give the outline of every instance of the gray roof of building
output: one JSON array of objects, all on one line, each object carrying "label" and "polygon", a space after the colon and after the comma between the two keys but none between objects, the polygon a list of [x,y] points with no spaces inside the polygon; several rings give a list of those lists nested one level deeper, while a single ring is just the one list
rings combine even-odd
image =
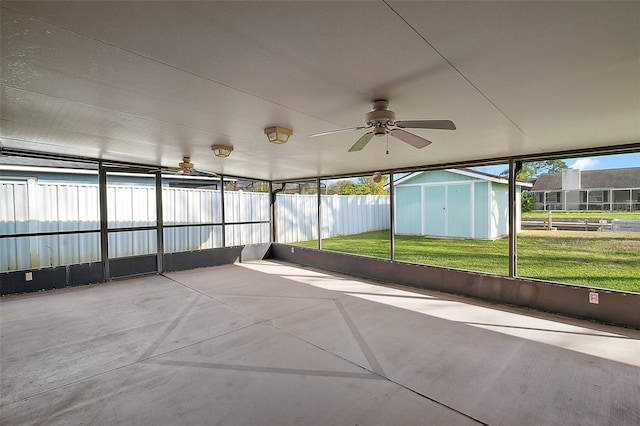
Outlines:
[{"label": "gray roof of building", "polygon": [[[581,189],[588,189],[615,188],[640,188],[640,166],[633,168],[627,168],[596,170],[581,171]],[[539,176],[531,190],[535,191],[562,190],[562,172],[556,173],[549,173]]]}]

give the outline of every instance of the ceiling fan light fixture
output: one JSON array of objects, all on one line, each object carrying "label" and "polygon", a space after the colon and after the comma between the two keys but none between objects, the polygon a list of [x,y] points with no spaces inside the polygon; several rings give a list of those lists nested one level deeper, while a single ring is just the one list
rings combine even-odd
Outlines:
[{"label": "ceiling fan light fixture", "polygon": [[233,150],[233,146],[225,145],[213,145],[211,148],[215,155],[219,157],[225,158],[229,156]]},{"label": "ceiling fan light fixture", "polygon": [[384,126],[376,126],[375,128],[374,126],[373,132],[376,137],[382,137],[386,135],[387,133],[387,128]]},{"label": "ceiling fan light fixture", "polygon": [[290,136],[292,136],[293,132],[292,130],[285,128],[276,126],[274,127],[265,128],[264,132],[267,136],[270,143],[282,144],[287,142]]}]

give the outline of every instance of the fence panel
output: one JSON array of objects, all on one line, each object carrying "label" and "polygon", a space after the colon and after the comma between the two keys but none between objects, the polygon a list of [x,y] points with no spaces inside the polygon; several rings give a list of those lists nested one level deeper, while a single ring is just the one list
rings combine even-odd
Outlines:
[{"label": "fence panel", "polygon": [[228,223],[236,222],[269,221],[269,212],[270,208],[269,203],[269,194],[260,192],[225,191],[225,221]]},{"label": "fence panel", "polygon": [[222,225],[209,225],[205,226],[194,226],[174,228],[164,228],[164,249],[165,253],[170,253],[208,249],[222,247]]},{"label": "fence panel", "polygon": [[[227,223],[240,222],[262,222],[269,221],[270,217],[270,197],[268,193],[261,192],[227,191],[225,194],[225,220]],[[229,246],[270,242],[270,225],[267,223],[254,223],[246,224],[228,224],[225,229],[226,243]]]},{"label": "fence panel", "polygon": [[[99,229],[98,184],[45,183],[8,181],[0,183],[0,234],[5,235],[30,232],[48,232]],[[100,260],[99,232],[94,233],[0,239],[0,271],[52,266]],[[385,229],[389,228],[389,196],[356,195],[352,196],[322,195],[321,199],[322,211],[322,238]],[[269,224],[232,224],[236,222],[269,221],[269,194],[228,190],[225,195],[226,246],[269,242]],[[221,191],[178,188],[163,188],[163,212],[165,224],[186,224],[221,223]],[[109,185],[108,190],[108,210],[110,227],[155,225],[155,193],[152,187]],[[317,195],[278,194],[277,217],[279,242],[293,242],[317,239]],[[165,252],[197,250],[222,246],[222,229],[220,225],[166,228],[165,233]],[[110,233],[109,240],[110,252],[115,258],[156,251],[152,231]]]},{"label": "fence panel", "polygon": [[226,245],[230,246],[252,244],[269,242],[270,236],[270,225],[267,223],[255,223],[249,224],[226,225],[225,233],[226,241]]},{"label": "fence panel", "polygon": [[[321,195],[321,217],[322,222],[321,237],[325,238],[343,235],[351,235],[370,231],[386,229],[390,228],[389,219],[389,197],[373,195]],[[287,243],[317,239],[317,195],[277,194],[277,242]]]},{"label": "fence panel", "polygon": [[276,213],[277,221],[277,241],[286,243],[290,242],[305,241],[317,239],[317,195],[283,194],[277,194],[277,201]]},{"label": "fence panel", "polygon": [[0,204],[0,233],[4,235],[9,234],[24,233],[29,231],[28,187],[26,182],[0,182],[0,200],[3,200]]},{"label": "fence panel", "polygon": [[186,224],[218,223],[222,221],[221,212],[221,200],[220,191],[216,190],[176,188],[163,188],[162,192],[163,200],[163,219],[165,225]]},{"label": "fence panel", "polygon": [[156,213],[155,190],[153,186],[131,186],[107,185],[107,206],[108,228],[121,228],[143,226],[152,226],[156,225]]},{"label": "fence panel", "polygon": [[[99,229],[99,190],[97,184],[51,183],[37,183],[35,179],[27,181],[0,181],[0,236],[32,232],[49,232]],[[163,188],[163,218],[166,225],[201,225],[165,229],[165,253],[222,247],[221,191],[213,190],[177,188]],[[27,269],[97,261],[101,260],[99,231],[95,233],[8,238],[0,238],[0,271]],[[156,225],[155,189],[151,186],[111,185],[107,186],[108,220],[109,228]],[[269,221],[269,194],[238,191],[227,191],[225,197],[226,222]],[[130,231],[109,233],[109,253],[113,258],[156,252],[154,231]],[[235,245],[270,242],[270,224],[229,224],[227,228],[227,245]]]}]

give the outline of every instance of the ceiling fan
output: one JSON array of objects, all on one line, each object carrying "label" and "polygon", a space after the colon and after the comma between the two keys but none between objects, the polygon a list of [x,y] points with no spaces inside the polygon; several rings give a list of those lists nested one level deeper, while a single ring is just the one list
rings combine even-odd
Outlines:
[{"label": "ceiling fan", "polygon": [[169,167],[169,170],[174,171],[178,175],[200,176],[211,177],[218,177],[219,175],[215,173],[201,170],[195,168],[195,165],[191,162],[191,158],[186,155],[178,165],[178,167]]},{"label": "ceiling fan", "polygon": [[450,130],[456,130],[455,124],[449,120],[419,120],[395,121],[395,112],[388,109],[389,103],[387,100],[375,100],[372,104],[372,110],[366,114],[365,122],[366,126],[362,126],[316,133],[308,136],[313,137],[322,136],[341,132],[366,129],[371,128],[372,130],[361,136],[358,140],[348,151],[351,152],[362,150],[374,136],[381,137],[385,135],[390,135],[416,148],[422,148],[427,146],[433,142],[402,129],[406,128],[427,129]]}]

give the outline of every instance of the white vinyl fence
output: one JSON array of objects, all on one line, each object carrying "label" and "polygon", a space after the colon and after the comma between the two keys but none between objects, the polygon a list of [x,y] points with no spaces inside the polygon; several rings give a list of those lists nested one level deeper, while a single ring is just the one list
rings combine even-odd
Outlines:
[{"label": "white vinyl fence", "polygon": [[[344,235],[351,235],[371,231],[386,229],[390,228],[389,207],[389,196],[365,195],[321,195],[321,220],[322,224],[321,237],[325,238]],[[277,241],[283,243],[313,240],[318,238],[317,217],[317,195],[277,194]]]},{"label": "white vinyl fence", "polygon": [[[100,261],[99,206],[98,184],[60,183],[38,183],[34,178],[26,181],[0,181],[0,235],[46,232],[96,230],[96,232],[58,235],[0,238],[0,271],[18,270],[96,261]],[[177,188],[163,188],[163,216],[165,253],[220,247],[223,245],[220,191]],[[156,225],[155,189],[151,186],[136,185],[109,185],[107,189],[108,229]],[[269,221],[269,194],[235,191],[225,193],[225,210],[226,222]],[[109,232],[109,256],[113,258],[139,255],[157,252],[155,230]],[[270,227],[268,223],[227,223],[226,228],[226,246],[270,242]],[[191,225],[171,228],[170,225]]]},{"label": "white vinyl fence", "polygon": [[[27,181],[0,182],[0,235],[42,232],[79,231],[99,228],[98,186],[81,184],[37,184],[34,178]],[[100,233],[93,233],[58,235],[32,237],[0,238],[0,271],[34,268],[64,264],[91,262],[100,259]]]},{"label": "white vinyl fence", "polygon": [[[221,223],[222,219],[221,212],[221,199],[219,191],[181,188],[163,188],[163,221],[165,225],[190,224],[194,225],[206,223]],[[209,225],[205,226],[195,226],[172,228],[164,228],[164,250],[168,253],[221,247],[223,243],[222,238],[222,225]]]},{"label": "white vinyl fence", "polygon": [[[96,183],[63,183],[39,182],[35,179],[0,181],[0,235],[34,233],[95,230],[95,232],[54,235],[0,238],[0,271],[18,270],[97,261],[101,259],[99,224],[99,191]],[[164,251],[168,253],[222,247],[222,211],[220,191],[164,187],[163,192]],[[355,196],[323,195],[321,199],[322,211],[322,238],[359,233],[389,228],[389,196]],[[270,217],[269,194],[238,191],[225,191],[225,246],[270,242],[270,224],[257,222],[268,222]],[[109,185],[107,189],[107,213],[109,229],[156,225],[155,189],[151,186],[137,185]],[[278,194],[277,213],[278,232],[277,242],[293,242],[317,239],[317,195],[288,195]],[[109,232],[109,257],[113,258],[157,253],[155,230],[136,230],[132,231]]]},{"label": "white vinyl fence", "polygon": [[245,223],[248,222],[269,222],[270,218],[270,198],[268,193],[235,191],[224,191],[225,203],[225,222],[228,223],[240,222],[242,224],[227,224],[225,230],[226,246],[239,245],[243,245],[255,243],[270,242],[271,227],[270,223]]}]

